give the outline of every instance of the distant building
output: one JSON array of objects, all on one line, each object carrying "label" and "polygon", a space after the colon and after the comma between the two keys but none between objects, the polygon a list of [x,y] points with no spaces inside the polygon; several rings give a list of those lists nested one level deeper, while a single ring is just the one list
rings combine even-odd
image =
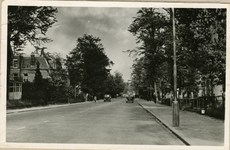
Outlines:
[{"label": "distant building", "polygon": [[25,57],[21,55],[14,56],[10,68],[10,73],[9,92],[9,98],[10,100],[14,100],[21,99],[22,93],[22,83],[27,81],[32,82],[34,81],[35,74],[35,70],[37,67],[37,62],[39,62],[40,66],[39,66],[41,74],[42,74],[43,78],[49,78],[49,74],[50,74],[52,69],[56,69],[56,65],[55,64],[54,59],[51,58],[46,56],[44,52],[39,55],[32,52],[30,56],[25,56]]}]

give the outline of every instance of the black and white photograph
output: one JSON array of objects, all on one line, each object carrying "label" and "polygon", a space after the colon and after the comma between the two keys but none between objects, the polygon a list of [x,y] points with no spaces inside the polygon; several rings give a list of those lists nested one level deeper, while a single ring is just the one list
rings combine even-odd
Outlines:
[{"label": "black and white photograph", "polygon": [[227,23],[229,5],[217,3],[204,4],[186,4],[143,2],[73,2],[65,3],[60,1],[38,2],[29,3],[17,1],[3,3],[2,11],[1,66],[1,134],[1,147],[30,147],[51,148],[57,145],[63,148],[102,149],[182,149],[194,147],[199,148],[224,149],[229,148],[229,103],[226,99],[229,81],[227,77]]}]

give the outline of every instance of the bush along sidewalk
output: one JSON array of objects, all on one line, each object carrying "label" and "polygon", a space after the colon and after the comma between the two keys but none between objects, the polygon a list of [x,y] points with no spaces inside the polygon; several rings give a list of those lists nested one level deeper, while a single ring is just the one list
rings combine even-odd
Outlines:
[{"label": "bush along sidewalk", "polygon": [[214,117],[215,118],[224,120],[225,118],[225,110],[221,108],[216,108],[218,109],[207,109],[206,111],[206,115],[211,116],[209,117]]},{"label": "bush along sidewalk", "polygon": [[26,100],[7,100],[7,109],[17,109],[28,108],[32,107],[45,106],[46,104],[44,100],[35,100],[37,101],[33,100],[34,101]]},{"label": "bush along sidewalk", "polygon": [[35,107],[44,106],[60,104],[77,103],[84,102],[84,99],[80,97],[76,97],[78,98],[62,98],[54,100],[51,100],[47,102],[46,100],[41,100],[43,99],[37,100],[7,100],[7,107],[8,111],[10,109],[19,109]]},{"label": "bush along sidewalk", "polygon": [[203,114],[201,113],[201,109],[194,109],[187,107],[188,108],[184,108],[183,110],[197,113],[202,115],[206,115],[214,118],[224,120],[225,118],[225,112],[224,108],[214,108],[216,109],[212,108],[209,108],[205,109],[205,113]]}]

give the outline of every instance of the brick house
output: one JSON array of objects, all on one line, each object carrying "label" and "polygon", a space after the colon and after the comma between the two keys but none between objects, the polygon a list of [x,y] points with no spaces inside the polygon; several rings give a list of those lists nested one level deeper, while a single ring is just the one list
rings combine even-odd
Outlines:
[{"label": "brick house", "polygon": [[39,62],[40,66],[39,66],[41,74],[42,74],[43,78],[49,78],[49,75],[52,69],[56,69],[56,67],[53,59],[49,57],[46,56],[44,52],[39,55],[32,52],[30,56],[25,56],[25,57],[21,55],[14,56],[13,60],[10,67],[10,73],[9,92],[9,100],[16,100],[21,99],[22,93],[22,83],[27,81],[32,82],[34,81],[35,74],[35,70],[37,66],[37,62]]}]

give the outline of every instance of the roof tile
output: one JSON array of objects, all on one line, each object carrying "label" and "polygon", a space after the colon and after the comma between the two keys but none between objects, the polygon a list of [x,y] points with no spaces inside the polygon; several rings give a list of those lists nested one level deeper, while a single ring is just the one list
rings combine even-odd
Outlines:
[{"label": "roof tile", "polygon": [[42,69],[49,69],[49,67],[44,57],[35,57],[35,60],[36,62],[34,66],[31,66],[31,57],[23,57],[22,62],[22,68],[32,69],[36,69],[37,65],[36,66],[37,60],[40,64],[39,68]]}]

